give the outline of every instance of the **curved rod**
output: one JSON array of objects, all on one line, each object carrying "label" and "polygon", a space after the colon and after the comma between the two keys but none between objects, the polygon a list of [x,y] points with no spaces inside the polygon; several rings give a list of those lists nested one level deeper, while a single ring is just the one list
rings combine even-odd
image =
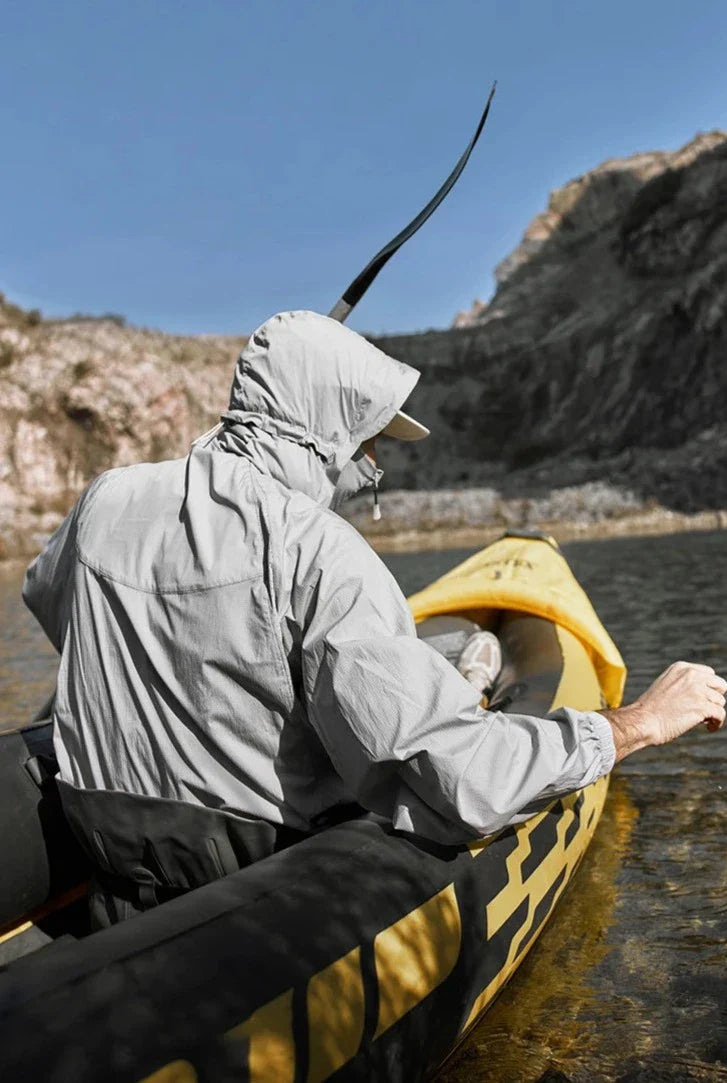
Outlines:
[{"label": "curved rod", "polygon": [[343,323],[350,313],[366,292],[384,266],[405,242],[413,236],[432,214],[451,190],[464,169],[485,124],[496,87],[494,82],[476,130],[472,139],[447,179],[427,205],[422,209],[410,223],[378,252],[359,275],[350,284],[328,315]]}]

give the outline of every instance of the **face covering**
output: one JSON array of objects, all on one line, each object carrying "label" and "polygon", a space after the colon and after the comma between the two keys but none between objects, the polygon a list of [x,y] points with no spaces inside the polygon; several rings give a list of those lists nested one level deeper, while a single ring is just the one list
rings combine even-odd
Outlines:
[{"label": "face covering", "polygon": [[369,457],[359,448],[352,458],[342,470],[335,487],[331,505],[332,510],[338,510],[345,501],[365,488],[373,488],[375,493],[375,502],[374,519],[380,518],[380,510],[377,516],[378,505],[377,494],[378,485],[383,473]]}]

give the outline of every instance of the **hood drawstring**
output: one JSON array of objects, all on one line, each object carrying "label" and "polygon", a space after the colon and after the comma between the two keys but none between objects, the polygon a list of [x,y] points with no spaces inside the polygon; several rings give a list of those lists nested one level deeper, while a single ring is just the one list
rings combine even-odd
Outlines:
[{"label": "hood drawstring", "polygon": [[212,439],[216,436],[223,430],[224,426],[222,421],[221,421],[193,440],[191,444],[191,448],[200,445],[205,446],[210,443]]},{"label": "hood drawstring", "polygon": [[375,475],[373,485],[373,494],[374,498],[373,511],[373,520],[378,522],[381,518],[381,509],[379,504],[378,481],[378,475]]}]

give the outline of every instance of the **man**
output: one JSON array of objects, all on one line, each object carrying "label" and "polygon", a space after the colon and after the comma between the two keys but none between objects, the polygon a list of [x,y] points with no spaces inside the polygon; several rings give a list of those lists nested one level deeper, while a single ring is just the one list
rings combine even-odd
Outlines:
[{"label": "man", "polygon": [[637,748],[666,741],[708,719],[723,723],[726,683],[706,666],[672,666],[637,703],[615,712],[558,711],[547,719],[487,712],[479,706],[480,692],[417,636],[406,601],[386,568],[356,531],[332,511],[347,496],[379,482],[373,440],[380,433],[419,438],[427,431],[400,411],[419,376],[342,325],[308,311],[276,315],[254,333],[238,362],[223,428],[180,460],[111,470],[94,481],[26,574],[24,597],[62,656],[53,718],[64,808],[99,872],[93,907],[97,924],[114,921],[240,867],[337,818],[354,802],[389,819],[397,828],[448,843],[486,835],[524,817],[535,802],[582,787],[611,770],[614,762]]}]

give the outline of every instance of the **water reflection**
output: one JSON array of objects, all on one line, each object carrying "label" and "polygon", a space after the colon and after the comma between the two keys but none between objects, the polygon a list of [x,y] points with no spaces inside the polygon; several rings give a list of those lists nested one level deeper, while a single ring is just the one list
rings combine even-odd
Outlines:
[{"label": "water reflection", "polygon": [[[444,1072],[445,1083],[516,1083],[540,1079],[585,1081],[727,1080],[727,864],[724,857],[725,791],[727,784],[727,731],[690,735],[673,745],[640,753],[617,769],[601,826],[574,884],[519,973]],[[629,670],[627,698],[635,697],[665,665],[679,657],[707,662],[727,676],[727,620],[725,613],[727,570],[727,533],[573,543],[564,547],[570,563],[624,654]],[[56,656],[19,601],[22,568],[0,569],[0,725],[25,720],[52,689]],[[423,586],[471,553],[393,554],[385,559],[407,593]]]},{"label": "water reflection", "polygon": [[[620,779],[614,779],[599,830],[574,881],[550,921],[547,932],[522,965],[516,979],[509,984],[462,1049],[452,1060],[441,1077],[444,1083],[498,1083],[521,1079],[536,1080],[555,1065],[571,1064],[575,1057],[595,1068],[603,1035],[597,994],[587,978],[592,967],[603,960],[610,948],[606,937],[613,920],[617,893],[616,880],[638,813]],[[613,1026],[618,1026],[616,1005],[609,1005]]]}]

